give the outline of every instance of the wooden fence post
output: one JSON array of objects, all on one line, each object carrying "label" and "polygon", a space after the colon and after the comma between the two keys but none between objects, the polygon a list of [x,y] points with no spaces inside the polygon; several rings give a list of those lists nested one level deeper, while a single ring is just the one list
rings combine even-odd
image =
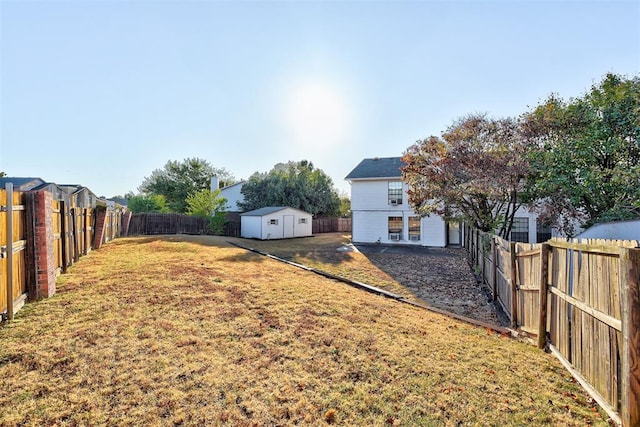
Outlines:
[{"label": "wooden fence post", "polygon": [[73,250],[73,254],[72,258],[74,263],[78,261],[80,256],[79,251],[78,238],[77,219],[77,208],[70,208],[70,219],[72,223],[71,228],[73,236],[73,240],[72,244]]},{"label": "wooden fence post", "polygon": [[62,200],[59,204],[61,227],[61,244],[62,266],[62,272],[65,273],[67,272],[68,262],[68,256],[69,258],[68,250],[69,244],[68,246],[67,223],[67,213],[66,215],[67,203]]},{"label": "wooden fence post", "polygon": [[623,427],[635,427],[640,426],[640,249],[630,249],[622,248],[620,254],[619,274],[622,311],[622,318],[621,383],[621,418]]},{"label": "wooden fence post", "polygon": [[540,258],[540,279],[539,302],[539,313],[538,344],[538,348],[543,349],[546,345],[547,314],[548,294],[548,285],[549,251],[549,246],[546,242],[541,245]]},{"label": "wooden fence post", "polygon": [[13,320],[14,316],[14,303],[13,290],[14,284],[13,280],[14,278],[13,263],[14,265],[13,254],[13,187],[13,183],[6,183],[5,186],[7,200],[6,211],[7,216],[6,227],[7,244],[6,247],[7,271],[7,320]]},{"label": "wooden fence post", "polygon": [[485,233],[479,233],[480,249],[480,253],[482,254],[480,267],[482,283],[486,282],[485,281],[485,277],[486,273],[485,268],[486,263],[485,261],[486,255],[485,250],[484,239]]},{"label": "wooden fence post", "polygon": [[497,254],[498,254],[497,246],[495,236],[492,236],[491,240],[492,262],[492,295],[493,301],[497,301],[497,262],[498,258]]},{"label": "wooden fence post", "polygon": [[478,265],[478,261],[479,255],[478,250],[479,230],[475,230],[474,233],[474,243],[473,241],[474,249],[474,253],[473,262],[476,267]]},{"label": "wooden fence post", "polygon": [[510,242],[510,256],[511,272],[510,276],[511,286],[511,327],[515,329],[517,326],[517,273],[516,242]]}]

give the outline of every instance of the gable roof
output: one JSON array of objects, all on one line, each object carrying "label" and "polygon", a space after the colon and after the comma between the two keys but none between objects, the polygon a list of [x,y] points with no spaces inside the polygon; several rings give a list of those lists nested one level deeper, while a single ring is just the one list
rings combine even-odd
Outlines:
[{"label": "gable roof", "polygon": [[223,187],[219,190],[225,190],[229,188],[235,187],[237,185],[243,185],[247,183],[247,181],[239,181],[234,184],[228,185],[225,187]]},{"label": "gable roof", "polygon": [[21,191],[27,191],[31,190],[35,187],[40,186],[46,182],[40,178],[36,177],[0,177],[0,187],[4,188],[6,183],[12,183],[14,187],[14,190]]},{"label": "gable roof", "polygon": [[376,158],[363,159],[345,178],[345,180],[384,178],[401,178],[402,176],[400,169],[405,164],[400,157]]},{"label": "gable roof", "polygon": [[291,209],[308,215],[312,215],[310,213],[294,208],[283,206],[285,207],[266,207],[260,208],[255,210],[240,214],[242,216],[262,216],[267,215],[283,210],[287,209]]}]

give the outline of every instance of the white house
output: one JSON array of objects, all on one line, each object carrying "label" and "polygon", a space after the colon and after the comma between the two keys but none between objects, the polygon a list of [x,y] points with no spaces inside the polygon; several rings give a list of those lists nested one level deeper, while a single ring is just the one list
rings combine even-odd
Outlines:
[{"label": "white house", "polygon": [[351,185],[352,241],[359,243],[396,243],[443,247],[449,244],[460,244],[459,224],[447,224],[441,217],[434,215],[422,218],[411,209],[407,199],[407,185],[403,183],[400,167],[404,165],[400,157],[363,159],[345,178]]},{"label": "white house", "polygon": [[254,238],[264,240],[290,238],[312,236],[312,214],[296,209],[289,207],[265,207],[241,214],[241,237],[246,238]]},{"label": "white house", "polygon": [[[345,178],[351,186],[352,240],[357,243],[387,243],[442,247],[450,245],[459,245],[461,241],[460,225],[456,222],[448,222],[438,215],[432,215],[422,218],[412,210],[408,202],[407,185],[402,180],[401,168],[404,164],[400,157],[363,159]],[[551,229],[538,223],[536,214],[522,207],[516,213],[510,240],[533,243],[548,240],[551,236]]]},{"label": "white house", "polygon": [[[244,197],[241,192],[242,188],[246,181],[240,181],[240,182],[221,188],[220,189],[220,195],[227,200],[227,203],[224,210],[227,212],[241,212],[242,210],[238,204],[244,202]],[[219,189],[219,181],[217,176],[212,176],[210,187],[212,192]]]},{"label": "white house", "polygon": [[242,181],[220,189],[221,196],[225,198],[227,202],[225,209],[226,212],[242,212],[242,210],[238,204],[244,202],[244,196],[241,192],[242,188],[246,181]]}]

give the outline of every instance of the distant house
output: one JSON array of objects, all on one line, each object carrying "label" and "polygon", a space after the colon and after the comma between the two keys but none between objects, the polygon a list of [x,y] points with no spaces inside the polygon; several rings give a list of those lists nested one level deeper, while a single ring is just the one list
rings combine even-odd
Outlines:
[{"label": "distant house", "polygon": [[242,188],[246,181],[242,181],[221,189],[221,196],[225,198],[227,202],[225,209],[228,212],[243,212],[242,208],[238,204],[244,202],[244,196],[241,192]]},{"label": "distant house", "polygon": [[4,189],[6,184],[9,183],[13,184],[14,191],[29,191],[41,185],[47,183],[43,179],[36,177],[0,177],[0,188]]},{"label": "distant house", "polygon": [[221,197],[223,197],[228,201],[225,207],[225,211],[233,213],[236,212],[242,212],[242,210],[238,204],[244,202],[244,197],[241,192],[242,188],[246,181],[241,181],[237,183],[221,188],[219,188],[219,179],[215,176],[211,178],[211,183],[210,187],[212,191],[219,189]]},{"label": "distant house", "polygon": [[[351,185],[352,237],[353,241],[359,243],[374,243],[401,244],[441,247],[461,244],[461,231],[459,223],[448,221],[437,215],[422,217],[415,213],[408,202],[408,185],[402,181],[401,168],[404,164],[400,156],[387,158],[371,158],[362,160],[345,178]],[[521,206],[515,215],[510,240],[533,243],[548,240],[552,234],[551,228],[545,226],[538,221],[535,213]]]},{"label": "distant house", "polygon": [[77,184],[58,184],[47,182],[40,178],[24,177],[0,177],[0,188],[4,189],[6,183],[12,183],[14,191],[39,191],[43,190],[51,193],[54,200],[63,201],[70,207],[79,208],[95,208],[98,204],[112,208],[108,201],[97,196],[88,188]]},{"label": "distant house", "polygon": [[289,207],[266,207],[241,214],[241,237],[246,238],[252,238],[264,240],[293,238],[296,237],[306,237],[312,235],[312,214],[296,209]]}]

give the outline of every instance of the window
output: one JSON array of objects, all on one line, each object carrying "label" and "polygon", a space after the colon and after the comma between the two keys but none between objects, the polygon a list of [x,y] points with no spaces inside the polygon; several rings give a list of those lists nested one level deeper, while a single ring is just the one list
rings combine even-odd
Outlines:
[{"label": "window", "polygon": [[301,224],[306,224],[307,222],[307,218],[299,218],[298,223]]},{"label": "window", "polygon": [[529,243],[529,219],[525,217],[515,217],[514,220],[511,232],[510,241],[518,242]]},{"label": "window", "polygon": [[388,203],[391,205],[397,205],[402,204],[403,194],[403,185],[401,181],[389,181],[388,184]]},{"label": "window", "polygon": [[388,217],[388,240],[402,240],[403,224],[403,217]]},{"label": "window", "polygon": [[268,224],[273,225],[278,225],[278,219],[270,219],[268,223]]},{"label": "window", "polygon": [[536,221],[536,235],[537,243],[545,242],[551,239],[552,235],[552,230],[550,225],[543,222],[538,219]]},{"label": "window", "polygon": [[408,218],[408,223],[409,241],[419,241],[421,232],[420,225],[421,227],[420,216],[413,216]]}]

